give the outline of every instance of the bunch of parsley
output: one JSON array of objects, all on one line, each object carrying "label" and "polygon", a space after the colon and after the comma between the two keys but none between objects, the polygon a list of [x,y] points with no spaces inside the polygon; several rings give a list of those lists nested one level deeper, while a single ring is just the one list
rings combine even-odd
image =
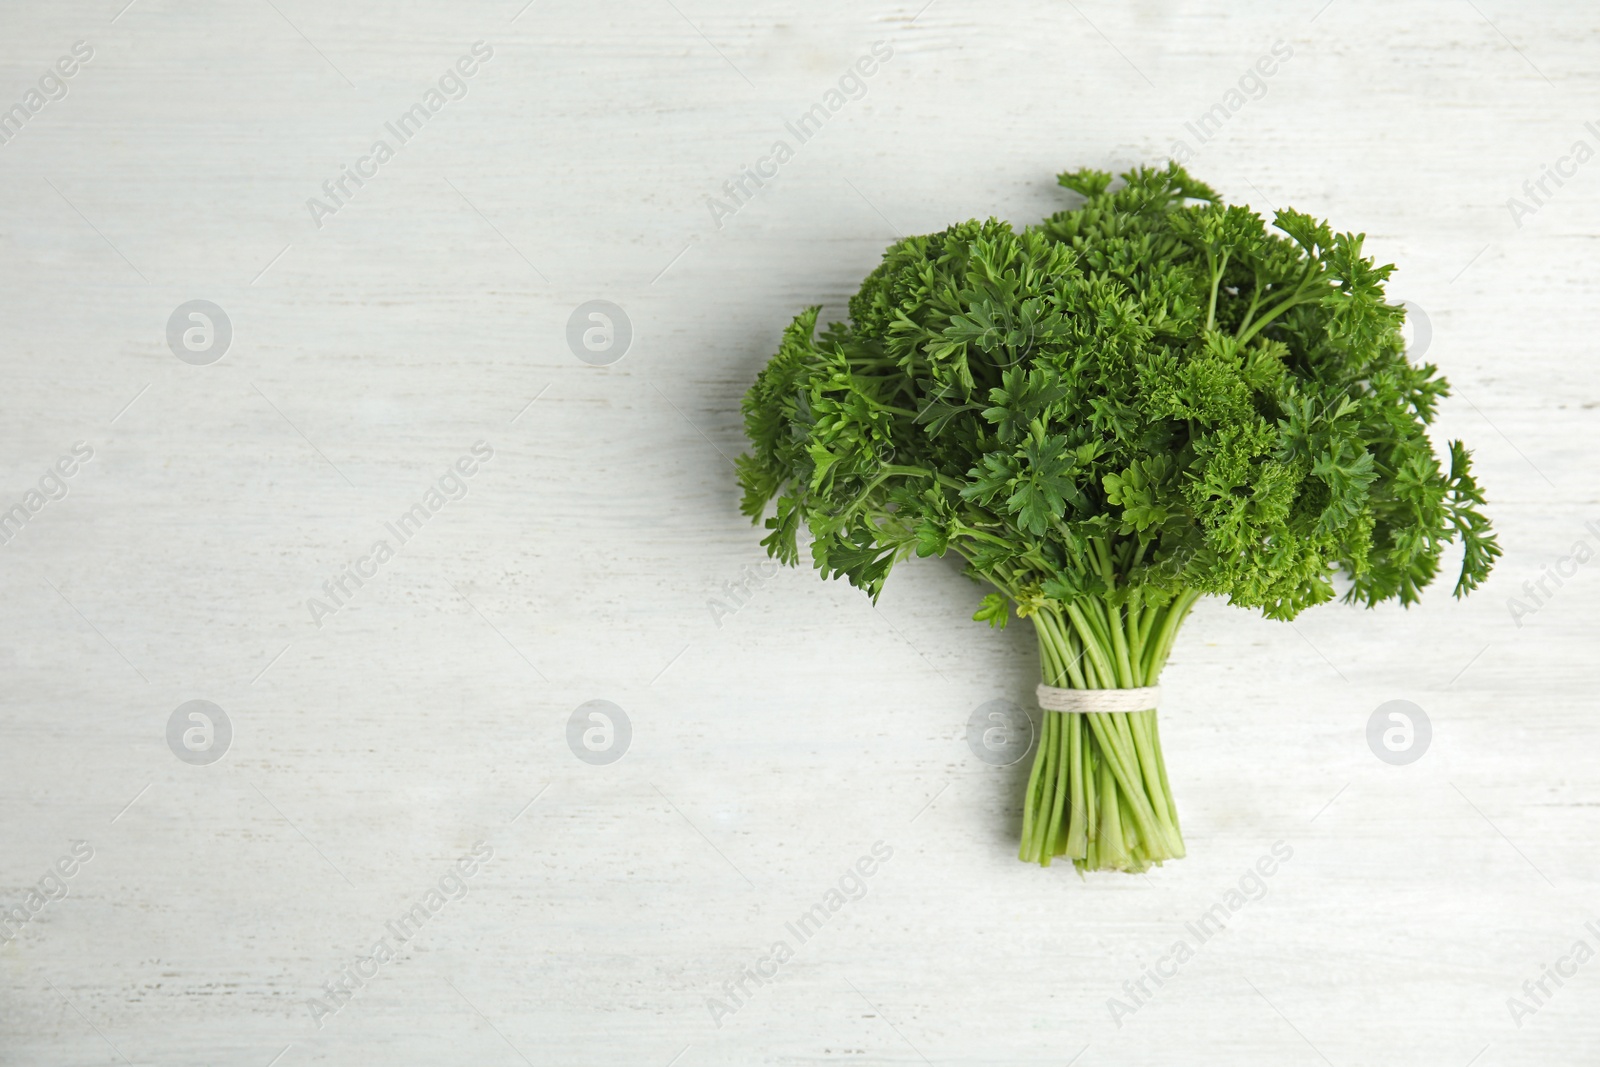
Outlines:
[{"label": "bunch of parsley", "polygon": [[[1172,165],[1122,175],[1086,170],[1059,177],[1084,203],[1019,232],[1001,221],[971,221],[895,243],[849,303],[849,321],[817,333],[818,307],[798,315],[742,404],[753,453],[739,459],[745,513],[766,523],[768,553],[793,565],[803,523],[815,568],[877,596],[894,562],[908,556],[957,555],[970,576],[992,588],[974,617],[1003,627],[1012,609],[1035,626],[1045,683],[1080,689],[1154,686],[1190,607],[1208,593],[1282,620],[1333,597],[1341,574],[1347,602],[1414,601],[1435,576],[1447,542],[1465,546],[1455,595],[1477,587],[1499,554],[1463,445],[1451,441],[1446,467],[1425,433],[1448,386],[1433,366],[1409,363],[1400,330],[1405,311],[1385,302],[1383,285],[1393,269],[1362,256],[1362,240],[1290,209],[1276,212],[1275,230]],[[1042,863],[1065,854],[1081,869],[1139,870],[1184,853],[1153,711],[1046,715],[1024,806],[1021,858]]]}]

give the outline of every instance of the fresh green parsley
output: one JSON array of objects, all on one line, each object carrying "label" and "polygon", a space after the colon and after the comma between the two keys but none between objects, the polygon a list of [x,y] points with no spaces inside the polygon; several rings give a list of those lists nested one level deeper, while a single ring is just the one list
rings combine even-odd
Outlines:
[{"label": "fresh green parsley", "polygon": [[[1453,540],[1464,546],[1455,595],[1475,589],[1500,554],[1465,447],[1453,440],[1442,459],[1426,435],[1447,385],[1434,365],[1409,362],[1401,333],[1405,309],[1385,302],[1384,285],[1393,270],[1362,255],[1362,239],[1292,210],[1277,211],[1272,226],[1172,165],[1121,176],[1086,169],[1059,177],[1083,202],[1021,231],[1002,221],[971,221],[895,243],[849,303],[849,322],[817,331],[818,307],[798,315],[742,403],[752,453],[738,460],[744,511],[770,531],[763,542],[771,556],[794,565],[804,527],[815,568],[877,596],[893,564],[909,556],[957,555],[970,576],[990,589],[974,617],[1004,627],[1013,611],[1034,624],[1046,684],[1084,689],[1155,686],[1182,622],[1198,598],[1211,594],[1283,621],[1334,597],[1338,578],[1350,603],[1416,602]],[[1021,858],[1045,864],[1064,854],[1081,869],[1141,870],[1184,853],[1153,712],[1047,713],[1024,807]]]}]

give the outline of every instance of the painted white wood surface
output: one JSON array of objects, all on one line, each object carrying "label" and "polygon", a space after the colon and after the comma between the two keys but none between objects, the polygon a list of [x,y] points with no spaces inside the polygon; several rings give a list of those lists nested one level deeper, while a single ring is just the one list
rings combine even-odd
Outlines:
[{"label": "painted white wood surface", "polygon": [[[11,506],[78,440],[94,455],[0,552],[4,742],[0,750],[0,907],[12,908],[81,840],[94,854],[0,952],[0,1064],[1067,1064],[1566,1064],[1600,1059],[1600,963],[1588,962],[1518,1027],[1506,1004],[1600,919],[1600,725],[1594,713],[1597,563],[1585,565],[1518,627],[1506,603],[1600,521],[1595,311],[1600,265],[1600,162],[1587,163],[1520,221],[1505,203],[1600,124],[1600,16],[1577,3],[963,3],[762,5],[700,0],[317,4],[301,0],[6,4],[0,36],[0,108],[18,101],[80,39],[94,55],[0,150],[0,505]],[[1161,160],[1186,138],[1197,175],[1261,210],[1289,203],[1368,234],[1372,252],[1401,265],[1392,292],[1427,311],[1434,359],[1457,385],[1439,428],[1474,445],[1508,555],[1486,590],[1459,604],[1440,588],[1417,610],[1321,608],[1286,626],[1207,602],[1187,626],[1166,676],[1165,744],[1191,856],[1146,877],[1079,877],[1014,860],[1023,765],[987,767],[964,744],[966,716],[987,699],[1026,700],[1038,676],[1029,633],[968,623],[977,590],[937,561],[901,567],[876,610],[850,589],[786,570],[720,621],[706,605],[762,558],[730,478],[742,391],[792,314],[819,300],[833,316],[890,238],[989,213],[1025,224],[1064,204],[1055,172]],[[338,614],[314,626],[305,602],[479,440],[494,457]],[[479,40],[494,51],[453,100],[318,229],[305,206]],[[894,54],[737,215],[715,227],[705,200],[760,156],[878,40]],[[1120,1027],[1106,1006],[1279,841],[1294,851],[1255,900]],[[879,840],[894,851],[866,887],[719,1028],[706,1006]],[[494,855],[342,1009],[316,1026],[309,1002],[481,840]],[[589,367],[566,348],[568,314],[597,297],[624,306],[637,335],[621,363]],[[1381,764],[1363,738],[1370,712],[1397,697],[1425,707],[1436,735],[1415,765]],[[190,699],[215,701],[233,723],[231,750],[210,767],[180,763],[164,740],[169,715]],[[634,736],[621,762],[590,767],[567,749],[568,715],[593,698],[625,708]],[[222,306],[234,337],[220,362],[192,367],[167,349],[167,316],[194,298]],[[1280,40],[1294,53],[1203,147],[1185,131]]]}]

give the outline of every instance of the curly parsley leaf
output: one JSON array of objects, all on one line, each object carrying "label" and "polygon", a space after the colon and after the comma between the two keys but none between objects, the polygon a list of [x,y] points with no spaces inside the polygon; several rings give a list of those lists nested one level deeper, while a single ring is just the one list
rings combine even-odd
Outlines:
[{"label": "curly parsley leaf", "polygon": [[1387,302],[1383,289],[1393,269],[1364,256],[1363,239],[1296,210],[1277,211],[1270,224],[1172,165],[1113,176],[1089,169],[1059,176],[1082,203],[1020,231],[999,220],[971,221],[895,243],[849,303],[850,321],[818,333],[818,308],[799,314],[743,402],[752,452],[738,461],[744,511],[758,521],[776,500],[763,543],[775,558],[795,563],[803,524],[820,573],[845,579],[876,597],[896,559],[956,553],[972,575],[996,588],[977,616],[998,626],[1007,604],[1074,603],[1087,597],[1157,604],[1183,593],[1214,594],[1281,619],[1333,597],[1333,575],[1346,574],[1350,602],[1413,601],[1435,576],[1445,547],[1457,539],[1465,547],[1455,595],[1477,588],[1500,554],[1465,447],[1452,441],[1444,461],[1426,435],[1447,385],[1433,365],[1409,362],[1400,333],[1405,309]]}]

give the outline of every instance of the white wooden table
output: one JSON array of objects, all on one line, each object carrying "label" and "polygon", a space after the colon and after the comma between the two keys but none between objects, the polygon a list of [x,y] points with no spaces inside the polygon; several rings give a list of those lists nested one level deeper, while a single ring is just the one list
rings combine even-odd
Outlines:
[{"label": "white wooden table", "polygon": [[[28,514],[0,551],[4,744],[0,746],[0,908],[24,910],[0,949],[0,1064],[618,1064],[1545,1065],[1600,1058],[1600,963],[1586,962],[1518,1020],[1507,1003],[1582,940],[1600,950],[1600,725],[1594,713],[1597,564],[1575,565],[1534,613],[1515,620],[1507,603],[1582,540],[1600,548],[1594,307],[1600,286],[1600,162],[1561,162],[1579,139],[1600,150],[1599,17],[1576,4],[1138,3],[737,4],[726,0],[342,5],[290,0],[9,4],[0,36],[0,109],[20,105],[0,149],[0,507]],[[1191,855],[1146,877],[1079,877],[1014,860],[1023,765],[992,767],[966,747],[967,716],[987,700],[1027,701],[1038,672],[1030,634],[967,622],[978,594],[949,564],[919,561],[896,571],[879,606],[803,570],[767,575],[731,478],[741,394],[795,311],[819,301],[834,318],[888,240],[978,214],[1028,223],[1065,204],[1056,171],[1163,161],[1181,138],[1195,174],[1263,212],[1288,203],[1358,231],[1432,327],[1427,353],[1456,384],[1438,429],[1474,446],[1507,555],[1486,589],[1458,604],[1440,587],[1416,610],[1322,607],[1289,626],[1207,602],[1186,627],[1166,675],[1165,745]],[[1134,1012],[1112,1014],[1137,982],[1277,844],[1290,858]],[[1390,767],[1367,748],[1367,718],[1391,698],[1424,707],[1434,738],[1420,761]],[[592,299],[620,305],[633,335],[621,361],[592,366],[568,347],[568,318]],[[585,763],[568,747],[568,719],[595,699],[624,709],[632,736],[620,761]],[[789,927],[842,882],[847,893],[802,942]],[[196,699],[222,710],[206,722],[174,711]]]}]

